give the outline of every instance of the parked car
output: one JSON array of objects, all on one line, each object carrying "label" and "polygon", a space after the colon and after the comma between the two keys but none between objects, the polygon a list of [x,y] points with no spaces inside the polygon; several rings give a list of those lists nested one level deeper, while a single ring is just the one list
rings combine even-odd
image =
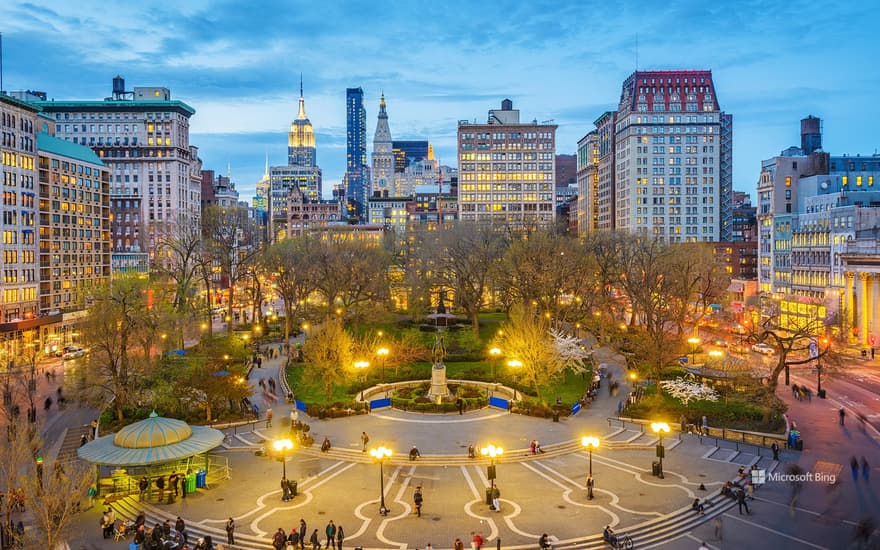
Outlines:
[{"label": "parked car", "polygon": [[766,344],[762,343],[759,343],[752,345],[752,351],[765,355],[772,355],[776,352],[772,347]]},{"label": "parked car", "polygon": [[85,351],[83,348],[71,346],[67,346],[63,354],[62,358],[66,360],[71,359],[82,357],[85,355]]},{"label": "parked car", "polygon": [[728,342],[722,339],[717,339],[713,341],[713,345],[723,348],[728,348],[729,345]]}]

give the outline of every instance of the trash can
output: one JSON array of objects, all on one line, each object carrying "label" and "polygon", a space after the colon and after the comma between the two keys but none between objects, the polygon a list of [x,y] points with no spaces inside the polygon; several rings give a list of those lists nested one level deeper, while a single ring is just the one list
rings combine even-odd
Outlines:
[{"label": "trash can", "polygon": [[295,496],[294,497],[298,495],[298,482],[295,480],[291,480],[290,482],[289,480],[289,484],[291,495],[291,496]]},{"label": "trash can", "polygon": [[191,474],[186,476],[186,492],[189,494],[195,493],[197,485],[196,474]]},{"label": "trash can", "polygon": [[486,504],[491,506],[492,504],[492,491],[491,487],[487,487],[485,491],[485,502]]},{"label": "trash can", "polygon": [[799,438],[798,438],[795,443],[795,446],[796,450],[801,451],[803,451],[803,439]]},{"label": "trash can", "polygon": [[659,476],[660,474],[660,462],[658,461],[653,461],[652,464],[652,475],[655,476]]},{"label": "trash can", "polygon": [[826,390],[822,389],[817,392],[818,397],[822,399],[825,399],[826,397]]},{"label": "trash can", "polygon": [[200,470],[196,472],[196,488],[206,488],[206,475],[207,474],[206,470]]}]

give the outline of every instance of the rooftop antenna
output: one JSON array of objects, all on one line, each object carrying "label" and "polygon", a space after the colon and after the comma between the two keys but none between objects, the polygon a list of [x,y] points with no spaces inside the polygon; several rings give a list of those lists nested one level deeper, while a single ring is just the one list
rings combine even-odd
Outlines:
[{"label": "rooftop antenna", "polygon": [[301,71],[300,78],[300,97],[303,97],[303,80],[302,73]]},{"label": "rooftop antenna", "polygon": [[227,179],[231,180],[231,161],[228,160],[227,167]]},{"label": "rooftop antenna", "polygon": [[4,92],[3,91],[3,67],[2,44],[2,33],[0,33],[0,93]]},{"label": "rooftop antenna", "polygon": [[265,154],[265,159],[266,157],[265,164],[265,176],[268,177],[269,173],[269,165],[268,150]]}]

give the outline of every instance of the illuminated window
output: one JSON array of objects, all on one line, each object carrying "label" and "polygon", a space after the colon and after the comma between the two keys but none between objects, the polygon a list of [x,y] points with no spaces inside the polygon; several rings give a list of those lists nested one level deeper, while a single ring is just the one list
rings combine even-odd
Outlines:
[{"label": "illuminated window", "polygon": [[856,185],[860,187],[863,183],[863,176],[859,175],[856,178]]},{"label": "illuminated window", "polygon": [[848,184],[848,176],[842,176],[841,180],[843,186],[847,186]]},{"label": "illuminated window", "polygon": [[873,186],[874,182],[874,177],[873,175],[869,175],[868,178],[868,186]]},{"label": "illuminated window", "polygon": [[791,185],[791,176],[786,176],[785,181],[785,185],[786,187],[790,187]]}]

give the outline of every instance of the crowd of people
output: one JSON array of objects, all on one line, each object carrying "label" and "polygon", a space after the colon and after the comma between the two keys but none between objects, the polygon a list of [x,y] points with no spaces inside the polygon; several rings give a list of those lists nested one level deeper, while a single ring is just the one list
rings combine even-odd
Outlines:
[{"label": "crowd of people", "polygon": [[[276,550],[305,550],[307,543],[312,550],[320,550],[322,538],[325,543],[324,547],[336,550],[342,550],[345,538],[344,528],[330,520],[324,528],[324,537],[320,536],[318,528],[313,529],[310,535],[306,520],[301,518],[298,526],[293,527],[288,534],[283,527],[279,527],[272,537],[272,547]],[[230,539],[229,544],[234,544]]]}]

